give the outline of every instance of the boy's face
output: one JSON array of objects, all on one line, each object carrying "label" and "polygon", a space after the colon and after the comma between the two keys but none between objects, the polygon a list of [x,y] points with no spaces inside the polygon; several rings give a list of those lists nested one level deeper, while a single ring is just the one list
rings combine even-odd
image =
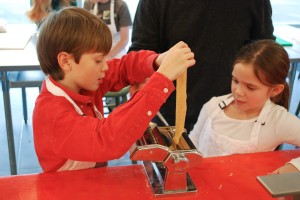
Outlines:
[{"label": "boy's face", "polygon": [[232,79],[231,90],[233,95],[235,99],[234,103],[235,107],[242,111],[254,113],[259,113],[267,100],[271,97],[272,93],[272,87],[265,85],[258,79],[254,73],[252,65],[248,64],[238,63],[234,66],[232,73]]},{"label": "boy's face", "polygon": [[68,78],[69,80],[69,88],[75,92],[79,93],[81,89],[87,90],[90,91],[95,91],[99,86],[102,82],[104,77],[105,77],[105,73],[108,69],[108,65],[107,65],[105,56],[101,53],[86,53],[82,55],[78,64],[72,59],[72,69],[70,73]]}]

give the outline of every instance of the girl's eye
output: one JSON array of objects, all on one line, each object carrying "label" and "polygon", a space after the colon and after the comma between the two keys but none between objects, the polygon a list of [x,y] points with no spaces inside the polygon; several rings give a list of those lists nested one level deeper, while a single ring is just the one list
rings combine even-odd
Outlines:
[{"label": "girl's eye", "polygon": [[234,78],[232,78],[232,82],[237,83],[239,82]]},{"label": "girl's eye", "polygon": [[255,90],[255,88],[251,86],[247,86],[247,88],[251,91]]}]

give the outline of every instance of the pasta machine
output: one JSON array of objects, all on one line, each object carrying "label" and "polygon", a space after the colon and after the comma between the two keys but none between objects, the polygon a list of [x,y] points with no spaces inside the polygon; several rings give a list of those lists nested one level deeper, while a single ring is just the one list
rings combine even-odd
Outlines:
[{"label": "pasta machine", "polygon": [[148,127],[144,134],[130,149],[130,159],[136,161],[142,161],[146,173],[155,196],[180,195],[192,194],[198,191],[190,176],[187,170],[198,165],[199,165],[202,159],[202,155],[197,150],[189,138],[185,129],[177,144],[173,143],[173,139],[175,132],[175,126],[167,126],[159,127],[154,123],[150,122]]}]

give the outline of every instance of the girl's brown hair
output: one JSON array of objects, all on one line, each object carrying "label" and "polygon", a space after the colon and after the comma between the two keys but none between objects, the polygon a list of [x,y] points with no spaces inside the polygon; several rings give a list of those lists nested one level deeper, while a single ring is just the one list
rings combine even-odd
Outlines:
[{"label": "girl's brown hair", "polygon": [[256,77],[264,84],[268,86],[275,86],[280,84],[284,84],[284,91],[277,95],[278,96],[271,97],[271,101],[288,109],[289,105],[289,97],[290,93],[289,86],[286,81],[289,71],[290,64],[288,55],[284,48],[272,40],[259,40],[243,47],[238,53],[235,60],[234,65],[238,63],[250,64],[253,66]]},{"label": "girl's brown hair", "polygon": [[100,52],[107,55],[110,50],[112,43],[112,36],[110,31],[106,24],[87,10],[77,7],[65,7],[58,11],[53,11],[42,24],[38,38],[37,45],[37,51],[38,57],[42,71],[47,75],[49,75],[55,80],[61,80],[64,78],[64,74],[58,63],[57,56],[60,52],[66,52],[73,55],[76,63],[78,64],[83,53]]}]

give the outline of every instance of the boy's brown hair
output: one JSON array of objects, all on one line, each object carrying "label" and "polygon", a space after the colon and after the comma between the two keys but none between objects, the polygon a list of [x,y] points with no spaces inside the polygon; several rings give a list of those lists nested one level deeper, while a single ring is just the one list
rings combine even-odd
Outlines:
[{"label": "boy's brown hair", "polygon": [[37,51],[38,57],[42,71],[47,75],[49,75],[55,80],[61,80],[64,78],[64,74],[58,63],[57,57],[60,52],[66,52],[73,55],[76,63],[79,63],[81,56],[85,53],[100,52],[107,55],[110,50],[112,43],[112,36],[110,31],[106,24],[87,10],[76,7],[67,7],[57,11],[53,11],[42,24],[38,38],[37,45]]}]

